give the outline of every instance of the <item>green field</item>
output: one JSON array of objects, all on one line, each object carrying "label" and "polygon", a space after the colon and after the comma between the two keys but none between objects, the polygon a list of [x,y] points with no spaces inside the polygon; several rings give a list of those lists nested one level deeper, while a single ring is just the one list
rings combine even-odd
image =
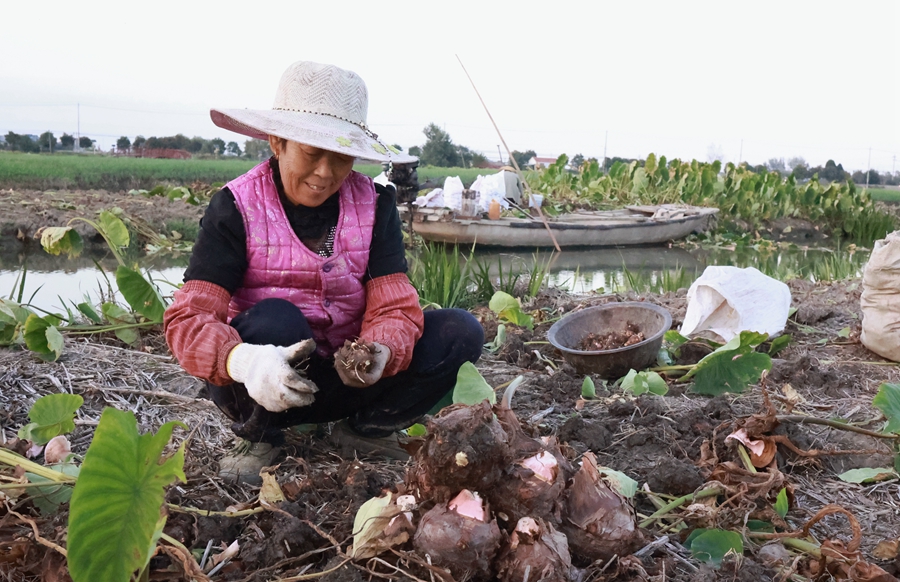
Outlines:
[{"label": "green field", "polygon": [[893,203],[900,203],[900,189],[896,188],[886,188],[870,187],[868,190],[873,200],[877,201]]},{"label": "green field", "polygon": [[[244,159],[192,159],[186,160],[131,158],[88,154],[26,154],[15,152],[0,152],[0,188],[34,189],[38,190],[59,189],[101,189],[109,191],[126,191],[130,189],[150,189],[160,184],[179,185],[190,185],[198,182],[208,184],[229,181],[253,167],[257,162]],[[418,172],[420,181],[432,180],[442,185],[445,176],[458,175],[467,186],[480,174],[493,173],[493,170],[423,167]],[[373,177],[382,171],[379,164],[361,164],[354,168]]]}]

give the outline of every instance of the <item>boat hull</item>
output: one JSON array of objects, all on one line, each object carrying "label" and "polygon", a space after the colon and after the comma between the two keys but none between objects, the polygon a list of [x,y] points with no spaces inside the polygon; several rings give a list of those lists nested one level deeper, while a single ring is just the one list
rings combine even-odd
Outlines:
[{"label": "boat hull", "polygon": [[[702,232],[710,228],[718,209],[710,208],[688,207],[690,212],[671,213],[667,216],[653,217],[659,213],[649,211],[660,207],[631,207],[622,211],[582,213],[549,220],[548,225],[560,247],[604,247],[660,244],[681,239],[695,232]],[[449,210],[419,209],[414,212],[413,229],[425,240],[451,244],[505,247],[554,247],[553,240],[541,219],[502,218],[498,220],[455,217]]]}]

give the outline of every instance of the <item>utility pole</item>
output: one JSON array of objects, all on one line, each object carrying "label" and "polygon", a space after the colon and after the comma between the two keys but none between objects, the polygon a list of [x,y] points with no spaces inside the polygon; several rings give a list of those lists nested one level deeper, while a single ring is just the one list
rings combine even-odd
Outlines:
[{"label": "utility pole", "polygon": [[742,153],[743,143],[743,139],[741,139],[740,144],[739,155],[738,164],[737,164],[739,167],[742,161]]},{"label": "utility pole", "polygon": [[72,151],[80,151],[80,101],[77,105],[77,121],[76,140]]},{"label": "utility pole", "polygon": [[869,150],[867,166],[866,179],[866,183],[865,187],[867,191],[869,184],[869,177],[871,166],[871,148],[870,146]]},{"label": "utility pole", "polygon": [[605,131],[604,150],[602,165],[602,167],[605,171],[606,166],[607,152],[608,134],[608,130]]},{"label": "utility pole", "polygon": [[500,146],[500,144],[497,144],[499,159],[499,160],[502,165],[503,161],[502,152]]}]

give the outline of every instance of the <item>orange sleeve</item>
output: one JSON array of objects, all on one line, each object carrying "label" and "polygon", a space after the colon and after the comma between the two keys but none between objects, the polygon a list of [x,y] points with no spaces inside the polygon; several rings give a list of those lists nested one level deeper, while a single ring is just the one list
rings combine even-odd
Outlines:
[{"label": "orange sleeve", "polygon": [[387,363],[383,376],[388,377],[407,369],[411,361],[415,344],[422,335],[424,327],[424,315],[420,306],[417,293],[405,273],[397,273],[368,280],[366,284],[366,308],[359,337],[367,342],[377,342],[391,349],[392,359]]},{"label": "orange sleeve", "polygon": [[227,311],[231,296],[223,287],[206,281],[189,280],[174,295],[174,300],[164,314],[164,328],[166,340],[170,349],[181,365],[188,373],[222,387],[233,382],[226,372],[227,354],[242,341],[237,331],[226,323]]}]

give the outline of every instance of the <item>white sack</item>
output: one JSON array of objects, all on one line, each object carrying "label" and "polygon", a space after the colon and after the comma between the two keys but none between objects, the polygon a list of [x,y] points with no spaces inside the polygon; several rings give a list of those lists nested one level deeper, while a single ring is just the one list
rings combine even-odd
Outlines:
[{"label": "white sack", "polygon": [[862,326],[861,341],[868,349],[885,358],[895,361],[900,361],[900,231],[895,231],[883,239],[875,242],[873,250],[863,273],[861,298]]},{"label": "white sack", "polygon": [[417,197],[414,204],[420,207],[436,207],[440,208],[445,206],[442,188],[435,188],[435,189],[422,196]]},{"label": "white sack", "polygon": [[741,268],[726,266],[708,266],[687,292],[688,305],[680,334],[687,336],[703,331],[710,331],[721,337],[724,342],[728,342],[742,331],[753,331],[759,333],[767,333],[772,337],[782,332],[786,323],[791,303],[791,294],[787,285],[763,274],[755,268]]},{"label": "white sack", "polygon": [[506,198],[506,188],[505,181],[503,176],[504,172],[499,172],[494,174],[478,177],[481,179],[473,187],[478,193],[478,207],[481,212],[487,212],[493,200],[497,200],[502,208],[509,208],[509,204]]},{"label": "white sack", "polygon": [[461,210],[462,202],[462,193],[464,188],[461,179],[457,176],[448,176],[445,180],[443,191],[444,206],[453,210],[457,211]]}]

